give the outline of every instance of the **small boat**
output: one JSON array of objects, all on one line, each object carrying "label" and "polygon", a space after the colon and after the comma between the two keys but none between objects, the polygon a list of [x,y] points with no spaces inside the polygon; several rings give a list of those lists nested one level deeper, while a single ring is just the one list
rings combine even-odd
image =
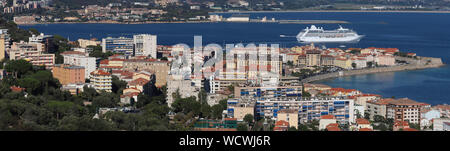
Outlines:
[{"label": "small boat", "polygon": [[341,46],[338,46],[342,48],[347,46],[343,45],[340,45]]},{"label": "small boat", "polygon": [[284,35],[280,35],[280,37],[287,37]]}]

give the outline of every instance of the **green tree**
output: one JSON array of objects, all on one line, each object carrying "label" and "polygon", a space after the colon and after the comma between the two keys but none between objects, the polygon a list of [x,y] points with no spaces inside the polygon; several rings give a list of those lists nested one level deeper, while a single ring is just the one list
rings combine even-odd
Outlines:
[{"label": "green tree", "polygon": [[288,131],[298,131],[297,128],[296,128],[292,126],[288,128]]},{"label": "green tree", "polygon": [[237,125],[237,131],[248,131],[248,127],[247,124],[241,123]]},{"label": "green tree", "polygon": [[25,60],[11,60],[7,62],[5,68],[7,72],[12,72],[15,78],[20,78],[27,72],[32,70],[32,64]]},{"label": "green tree", "polygon": [[113,94],[113,93],[102,92],[99,96],[94,97],[93,102],[92,100],[92,105],[97,108],[102,107],[116,107],[119,102],[118,96]]},{"label": "green tree", "polygon": [[40,87],[40,83],[42,83],[38,80],[33,78],[23,78],[25,79],[20,79],[19,82],[19,86],[23,88],[26,88],[26,91],[31,94],[37,94],[35,93]]},{"label": "green tree", "polygon": [[112,92],[118,94],[122,94],[122,91],[126,88],[127,84],[127,82],[119,79],[118,77],[113,75],[112,78]]},{"label": "green tree", "polygon": [[253,122],[254,116],[251,114],[246,114],[243,119],[246,123],[250,125],[254,123]]},{"label": "green tree", "polygon": [[218,104],[214,105],[211,107],[211,117],[214,119],[218,119],[222,118],[222,114],[223,110],[224,110],[222,105]]}]

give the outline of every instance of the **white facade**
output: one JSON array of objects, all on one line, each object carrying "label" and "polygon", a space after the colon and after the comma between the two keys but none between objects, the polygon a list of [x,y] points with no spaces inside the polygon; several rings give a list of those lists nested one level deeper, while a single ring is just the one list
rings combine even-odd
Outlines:
[{"label": "white facade", "polygon": [[200,90],[200,87],[196,87],[194,83],[189,79],[185,79],[180,75],[169,75],[167,82],[167,102],[169,107],[171,107],[171,105],[175,100],[172,96],[172,94],[177,92],[178,91],[181,97],[181,98],[185,98],[193,96],[198,97],[198,94]]},{"label": "white facade", "polygon": [[337,123],[336,119],[320,119],[319,124],[319,130],[323,130],[326,129],[326,126],[333,123]]},{"label": "white facade", "polygon": [[444,122],[450,122],[450,119],[448,118],[437,118],[439,119],[434,119],[433,122],[433,131],[447,131],[450,129],[443,129],[445,128],[444,126]]},{"label": "white facade", "polygon": [[83,66],[85,69],[85,76],[86,78],[90,76],[90,73],[96,70],[96,58],[94,57],[90,57],[81,55],[73,54],[69,54],[67,55],[63,55],[64,59],[64,64],[67,64],[79,66]]},{"label": "white facade", "polygon": [[153,58],[157,58],[157,36],[155,35],[145,34],[141,34],[139,35],[134,35],[133,38],[135,49],[135,56],[149,56]]}]

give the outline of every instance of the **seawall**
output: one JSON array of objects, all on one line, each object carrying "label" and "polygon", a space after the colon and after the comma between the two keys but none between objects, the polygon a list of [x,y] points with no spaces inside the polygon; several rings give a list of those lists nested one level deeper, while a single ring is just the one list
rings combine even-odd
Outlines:
[{"label": "seawall", "polygon": [[441,59],[442,58],[421,57],[417,57],[417,59],[404,57],[396,57],[396,60],[400,60],[408,62],[410,64],[385,67],[370,68],[366,69],[352,70],[342,71],[324,74],[314,76],[306,78],[301,80],[301,82],[305,83],[317,81],[332,78],[357,75],[368,74],[387,72],[403,71],[408,70],[417,70],[431,68],[436,68],[440,67],[444,65]]}]

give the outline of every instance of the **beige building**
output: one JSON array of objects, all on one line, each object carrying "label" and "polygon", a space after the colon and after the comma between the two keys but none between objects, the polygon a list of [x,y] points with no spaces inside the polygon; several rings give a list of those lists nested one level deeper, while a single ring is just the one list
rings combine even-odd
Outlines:
[{"label": "beige building", "polygon": [[354,67],[352,67],[352,63],[351,59],[343,58],[338,58],[334,60],[334,65],[345,69],[350,69]]},{"label": "beige building", "polygon": [[374,100],[370,100],[366,102],[366,108],[365,113],[368,113],[371,120],[373,120],[375,115],[379,115],[385,118],[387,117],[387,106],[389,103],[389,102],[394,100],[395,99],[388,98],[386,99]]},{"label": "beige building", "polygon": [[38,43],[30,43],[21,41],[20,43],[14,42],[11,48],[8,52],[11,61],[12,60],[18,60],[23,59],[31,62],[33,65],[38,66],[44,66],[47,68],[51,69],[53,66],[55,62],[55,54],[48,54],[44,53],[44,44]]},{"label": "beige building", "polygon": [[306,52],[306,65],[309,66],[319,66],[320,64],[320,62],[321,52],[317,50],[311,50]]},{"label": "beige building", "polygon": [[290,127],[293,127],[298,128],[298,110],[290,109],[282,109],[277,112],[277,121],[282,120],[286,121],[288,122]]},{"label": "beige building", "polygon": [[232,118],[236,118],[239,121],[243,121],[243,120],[245,116],[245,115],[250,114],[253,116],[254,114],[254,106],[252,105],[246,105],[242,104],[237,106],[231,107],[230,108],[234,109],[234,117]]},{"label": "beige building", "polygon": [[174,99],[172,94],[177,92],[178,91],[180,95],[181,98],[185,98],[193,96],[198,98],[198,94],[200,90],[200,87],[195,87],[190,79],[185,79],[180,75],[169,75],[169,80],[167,84],[167,102],[169,107],[171,107],[171,104],[176,100]]},{"label": "beige building", "polygon": [[329,124],[336,124],[337,122],[337,121],[334,115],[323,115],[320,117],[319,126],[319,130],[322,130],[326,129]]},{"label": "beige building", "polygon": [[3,60],[5,57],[5,52],[6,50],[5,45],[6,47],[5,43],[5,39],[3,35],[0,35],[0,60]]},{"label": "beige building", "polygon": [[88,46],[96,46],[101,44],[101,43],[100,41],[90,40],[82,39],[78,39],[79,46],[82,48],[86,48]]},{"label": "beige building", "polygon": [[354,98],[355,102],[355,104],[359,104],[360,105],[366,107],[366,103],[367,101],[380,99],[381,97],[380,95],[372,94],[359,94],[361,95],[351,96],[351,98]]},{"label": "beige building", "polygon": [[103,90],[107,92],[111,92],[112,88],[112,78],[111,74],[105,71],[101,70],[96,70],[90,73],[90,83],[97,91],[101,91]]},{"label": "beige building", "polygon": [[123,61],[123,70],[137,71],[144,70],[155,72],[156,80],[155,86],[157,87],[161,87],[167,84],[167,80],[169,69],[170,71],[169,63],[170,62],[153,59],[128,59]]}]

